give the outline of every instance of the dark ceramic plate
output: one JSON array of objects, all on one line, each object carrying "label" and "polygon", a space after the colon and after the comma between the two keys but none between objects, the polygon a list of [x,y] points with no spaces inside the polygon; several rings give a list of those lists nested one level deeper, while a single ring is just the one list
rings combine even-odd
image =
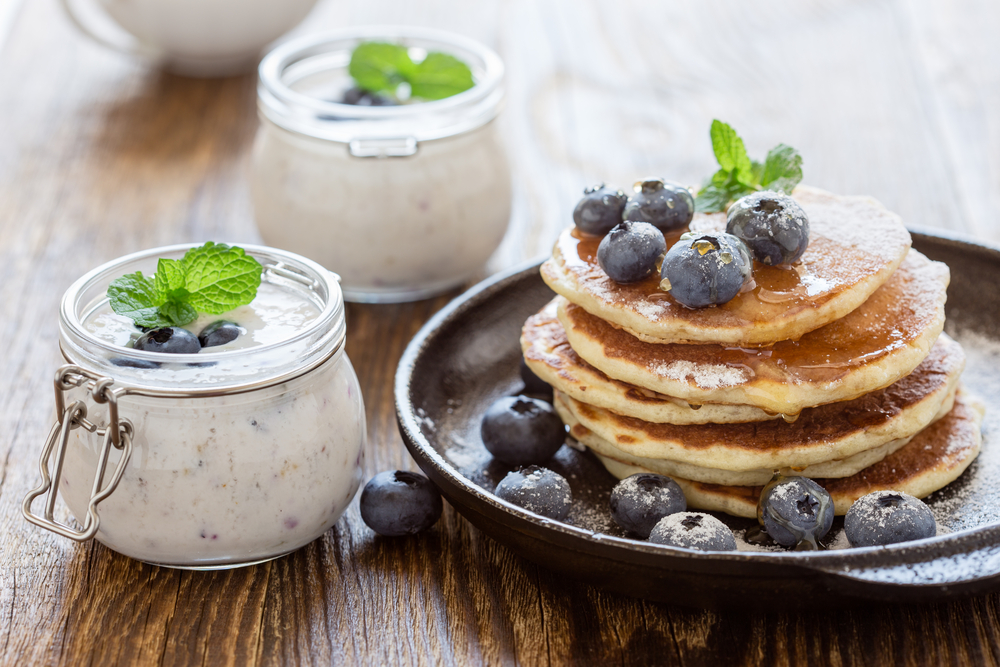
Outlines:
[{"label": "dark ceramic plate", "polygon": [[1000,250],[924,233],[914,233],[914,248],[951,266],[947,331],[964,344],[968,358],[963,384],[987,404],[982,455],[957,481],[926,499],[940,524],[935,538],[888,547],[848,549],[839,518],[825,541],[828,551],[788,552],[751,547],[739,538],[754,521],[721,516],[735,531],[743,551],[706,554],[628,539],[609,517],[606,503],[615,480],[592,455],[564,446],[549,465],[569,480],[574,494],[574,509],[566,523],[553,521],[496,498],[491,491],[511,468],[493,460],[483,447],[479,435],[480,418],[496,397],[521,392],[519,333],[524,320],[554,296],[538,275],[537,265],[508,272],[477,285],[451,303],[426,324],[406,349],[397,371],[395,390],[398,420],[403,438],[418,464],[460,513],[485,533],[522,556],[553,571],[617,593],[697,607],[739,607],[746,608],[810,606],[822,598],[824,608],[866,601],[918,602],[976,593],[1000,587],[1000,442],[1000,300]]}]

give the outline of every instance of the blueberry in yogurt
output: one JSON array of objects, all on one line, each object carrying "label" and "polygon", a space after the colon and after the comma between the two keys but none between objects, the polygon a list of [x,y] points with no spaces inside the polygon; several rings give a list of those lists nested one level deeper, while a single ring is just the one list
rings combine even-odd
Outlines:
[{"label": "blueberry in yogurt", "polygon": [[657,178],[649,178],[637,183],[634,188],[635,194],[629,197],[622,214],[622,220],[646,222],[665,232],[683,229],[691,222],[695,209],[695,201],[690,191],[684,186]]},{"label": "blueberry in yogurt", "polygon": [[624,284],[637,282],[655,273],[660,259],[666,251],[666,242],[661,232],[650,223],[625,221],[615,226],[600,242],[597,253],[598,263],[608,276],[617,283]]},{"label": "blueberry in yogurt", "polygon": [[181,354],[191,354],[198,353],[201,349],[201,345],[197,337],[187,330],[180,327],[161,327],[145,333],[134,342],[134,349],[151,352]]},{"label": "blueberry in yogurt", "polygon": [[494,402],[487,410],[483,418],[480,431],[484,446],[495,458],[512,465],[522,465],[542,463],[550,459],[565,441],[565,426],[550,403],[523,395],[510,397],[503,397]]},{"label": "blueberry in yogurt", "polygon": [[533,465],[508,473],[497,486],[495,492],[498,497],[535,513],[557,520],[563,520],[569,515],[572,498],[570,486],[565,478],[549,469]]},{"label": "blueberry in yogurt", "polygon": [[930,508],[917,498],[901,492],[885,490],[866,495],[855,502],[846,515],[844,525],[846,536],[853,547],[863,547],[885,545],[931,537],[936,534],[936,522]]},{"label": "blueberry in yogurt", "polygon": [[806,213],[794,199],[781,193],[770,191],[761,191],[742,197],[728,208],[726,232],[743,240],[756,260],[767,265],[792,264],[800,259],[809,244],[809,222]]},{"label": "blueberry in yogurt", "polygon": [[658,522],[650,533],[649,541],[658,544],[704,551],[733,551],[737,549],[736,540],[731,530],[722,522],[709,514],[694,512],[679,512],[665,517]]},{"label": "blueberry in yogurt", "polygon": [[368,91],[358,87],[353,87],[344,92],[341,102],[345,104],[359,106],[395,106],[396,102],[389,97]]},{"label": "blueberry in yogurt", "polygon": [[586,233],[600,236],[605,234],[622,221],[622,214],[626,204],[627,198],[625,194],[621,189],[601,184],[584,189],[584,196],[577,204],[573,212],[574,223],[579,230]]},{"label": "blueberry in yogurt", "polygon": [[775,475],[777,476],[763,488],[758,504],[757,512],[759,521],[772,539],[784,547],[795,547],[800,550],[818,550],[817,541],[829,533],[834,517],[834,504],[828,492],[812,480],[804,477]]},{"label": "blueberry in yogurt", "polygon": [[612,517],[620,527],[643,538],[648,538],[653,528],[663,517],[687,510],[686,499],[681,489],[674,480],[668,477],[652,473],[638,473],[621,480],[612,490],[610,498],[610,508]]},{"label": "blueberry in yogurt", "polygon": [[668,290],[678,303],[691,308],[698,308],[726,303],[734,298],[751,278],[752,262],[748,251],[741,239],[726,233],[687,233],[667,252],[661,267],[661,289]]},{"label": "blueberry in yogurt", "polygon": [[416,473],[398,470],[381,472],[373,477],[366,485],[361,495],[359,506],[362,519],[373,530],[380,535],[391,537],[416,534],[430,527],[440,518],[444,506],[438,489],[424,476]]},{"label": "blueberry in yogurt", "polygon": [[242,330],[236,323],[225,320],[219,320],[206,326],[198,335],[198,339],[202,347],[211,347],[223,345],[236,340],[240,335]]}]

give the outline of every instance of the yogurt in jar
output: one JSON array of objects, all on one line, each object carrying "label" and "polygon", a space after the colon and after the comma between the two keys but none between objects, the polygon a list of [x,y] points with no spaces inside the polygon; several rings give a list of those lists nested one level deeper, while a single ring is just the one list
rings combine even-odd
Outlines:
[{"label": "yogurt in jar", "polygon": [[[462,284],[479,271],[502,241],[512,209],[509,166],[494,121],[503,101],[503,65],[495,53],[475,42],[447,33],[409,28],[376,27],[302,38],[279,46],[261,62],[259,94],[260,127],[252,154],[251,189],[258,229],[268,244],[302,254],[338,270],[347,300],[380,302],[405,301],[429,296]],[[354,106],[337,102],[351,82],[346,70],[354,46],[372,39],[403,44],[413,52],[446,51],[470,65],[475,83],[470,90],[442,100],[381,107]]]},{"label": "yogurt in jar", "polygon": [[[127,390],[117,401],[120,416],[132,424],[132,452],[118,487],[99,505],[100,527],[95,538],[118,552],[151,563],[203,569],[239,566],[278,557],[310,542],[330,528],[350,503],[360,484],[366,429],[363,403],[357,378],[343,350],[343,303],[334,277],[313,262],[268,249],[245,248],[266,267],[255,302],[222,315],[205,316],[187,327],[195,333],[214,320],[225,319],[238,323],[246,333],[224,346],[205,348],[198,354],[156,354],[123,347],[136,332],[130,320],[114,315],[94,284],[108,285],[108,278],[143,269],[150,258],[180,256],[188,247],[173,247],[124,258],[81,279],[64,297],[61,342],[66,358],[79,367],[112,379],[112,386]],[[84,524],[103,437],[77,427],[67,439],[58,491],[79,523]],[[67,390],[65,402],[88,401],[88,386]],[[100,425],[107,422],[104,410],[89,400],[88,417]],[[290,266],[300,273],[301,280],[288,280]],[[113,468],[121,454],[115,450],[108,468]]]}]

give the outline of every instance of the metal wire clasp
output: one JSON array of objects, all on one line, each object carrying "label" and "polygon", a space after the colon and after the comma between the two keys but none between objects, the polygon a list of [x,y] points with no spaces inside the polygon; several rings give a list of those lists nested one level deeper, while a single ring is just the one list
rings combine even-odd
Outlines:
[{"label": "metal wire clasp", "polygon": [[[75,365],[64,365],[58,369],[54,380],[57,420],[50,431],[39,461],[42,483],[26,495],[22,504],[22,513],[25,519],[34,524],[66,537],[82,542],[91,539],[98,532],[100,519],[96,507],[113,492],[120,481],[131,455],[133,426],[127,419],[119,418],[117,398],[128,393],[127,388],[112,389],[113,379],[94,374]],[[81,427],[104,438],[85,522],[82,531],[54,521],[53,515],[69,434],[74,429]],[[109,417],[107,427],[101,428],[94,422],[87,419],[87,405],[79,400],[66,406],[64,393],[70,389],[87,386],[90,397],[95,403],[108,405]],[[101,489],[111,447],[122,450],[122,455],[107,486]],[[35,498],[46,493],[44,514],[40,516],[32,512],[31,505]],[[49,458],[55,449],[55,460],[51,477],[49,470]]]}]

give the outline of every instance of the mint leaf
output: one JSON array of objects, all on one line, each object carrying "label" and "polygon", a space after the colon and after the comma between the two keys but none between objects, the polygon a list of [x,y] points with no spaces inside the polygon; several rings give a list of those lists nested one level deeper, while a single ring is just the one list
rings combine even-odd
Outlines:
[{"label": "mint leaf", "polygon": [[198,314],[196,310],[190,305],[181,301],[167,301],[159,306],[159,314],[171,322],[170,326],[181,326],[195,320]]},{"label": "mint leaf", "polygon": [[187,298],[185,272],[182,262],[178,260],[160,258],[158,262],[157,272],[154,278],[157,295],[161,303],[172,300],[183,301]]},{"label": "mint leaf", "polygon": [[395,93],[397,88],[410,74],[414,66],[406,48],[395,44],[380,42],[365,42],[358,45],[352,53],[348,71],[359,87],[374,93],[383,92]]},{"label": "mint leaf", "polygon": [[471,88],[474,84],[470,68],[462,61],[450,55],[438,52],[432,52],[427,54],[426,58],[415,67],[407,79],[410,84],[412,96],[430,100],[442,99],[462,92]]},{"label": "mint leaf", "polygon": [[157,328],[167,326],[181,326],[196,319],[199,311],[211,314],[220,314],[249,303],[255,298],[263,269],[256,259],[248,256],[242,248],[209,242],[202,246],[189,250],[181,260],[160,258],[154,278],[149,278],[138,272],[120,277],[110,284],[107,292],[110,304],[115,313],[131,318],[139,326]]},{"label": "mint leaf", "polygon": [[802,158],[796,150],[784,144],[780,144],[769,151],[764,163],[750,160],[742,140],[731,126],[717,119],[712,122],[710,133],[713,147],[720,169],[706,181],[696,197],[696,211],[701,212],[717,212],[726,210],[730,202],[753,192],[764,189],[781,191],[789,195],[802,178]]},{"label": "mint leaf", "polygon": [[731,196],[729,191],[724,189],[719,188],[713,185],[709,185],[702,189],[696,197],[695,203],[697,212],[716,212],[725,210]]},{"label": "mint leaf", "polygon": [[113,281],[109,286],[107,292],[111,306],[115,313],[131,318],[137,325],[145,327],[155,327],[170,326],[172,321],[160,314],[158,306],[162,303],[158,296],[154,280],[146,277],[140,271],[133,274],[128,274]]},{"label": "mint leaf", "polygon": [[772,190],[779,190],[789,195],[794,188],[802,179],[802,156],[793,148],[784,144],[780,144],[770,150],[766,158],[760,180],[762,188]]},{"label": "mint leaf", "polygon": [[202,247],[189,250],[182,260],[186,276],[187,302],[202,313],[220,314],[239,306],[249,303],[255,298],[263,269],[257,260],[246,255],[242,248],[208,242]]},{"label": "mint leaf", "polygon": [[710,130],[714,153],[722,170],[735,173],[736,179],[741,183],[748,186],[751,184],[752,166],[743,141],[731,126],[716,119],[712,123]]}]

